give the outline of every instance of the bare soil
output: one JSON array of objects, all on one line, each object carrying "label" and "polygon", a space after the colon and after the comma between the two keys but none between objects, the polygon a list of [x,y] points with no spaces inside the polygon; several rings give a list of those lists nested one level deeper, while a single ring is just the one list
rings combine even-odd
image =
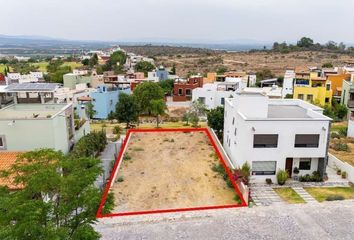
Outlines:
[{"label": "bare soil", "polygon": [[203,73],[216,71],[222,65],[226,66],[228,70],[257,71],[264,69],[269,69],[277,76],[283,76],[286,69],[291,69],[297,67],[320,67],[325,63],[329,62],[336,66],[344,65],[345,61],[354,61],[354,56],[343,54],[315,51],[300,51],[296,52],[286,53],[264,52],[232,52],[196,53],[188,53],[180,55],[177,54],[173,55],[161,55],[156,57],[158,66],[161,64],[167,67],[176,66],[178,76],[185,77],[190,73]]},{"label": "bare soil", "polygon": [[117,213],[135,211],[154,210],[222,205],[236,204],[234,198],[236,194],[234,189],[227,187],[226,183],[220,175],[212,170],[212,165],[220,163],[210,142],[204,132],[151,132],[147,133],[133,133],[129,142],[125,156],[118,173],[116,180],[111,189],[114,194],[116,208],[112,211]]}]

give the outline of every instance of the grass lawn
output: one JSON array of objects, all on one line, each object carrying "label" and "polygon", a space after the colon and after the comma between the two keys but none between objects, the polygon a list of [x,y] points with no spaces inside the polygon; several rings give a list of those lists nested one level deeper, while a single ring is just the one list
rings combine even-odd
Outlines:
[{"label": "grass lawn", "polygon": [[321,202],[326,201],[326,199],[328,196],[339,195],[343,196],[345,200],[346,199],[354,199],[354,187],[310,187],[304,189],[318,201]]},{"label": "grass lawn", "polygon": [[46,62],[42,61],[44,62],[32,63],[32,65],[38,67],[38,70],[42,72],[47,72],[47,68],[45,67],[47,67],[49,63],[47,62]]},{"label": "grass lawn", "polygon": [[[2,64],[0,64],[0,73],[4,73],[4,70],[6,65]],[[9,65],[10,72],[12,69]]]},{"label": "grass lawn", "polygon": [[64,62],[62,66],[69,66],[73,69],[72,70],[82,66],[83,65],[79,62]]},{"label": "grass lawn", "polygon": [[291,188],[274,188],[274,191],[285,201],[289,203],[294,204],[305,203],[305,201]]}]

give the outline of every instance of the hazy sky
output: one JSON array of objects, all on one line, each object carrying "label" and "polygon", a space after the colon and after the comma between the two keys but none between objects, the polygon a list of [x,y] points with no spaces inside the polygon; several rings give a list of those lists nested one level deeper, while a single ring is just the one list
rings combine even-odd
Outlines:
[{"label": "hazy sky", "polygon": [[240,39],[253,39],[259,41],[294,41],[302,36],[309,36],[320,42],[335,41],[354,42],[354,0],[0,0],[1,12],[1,23],[0,34],[15,35],[38,35],[59,38],[83,40],[136,40],[157,39],[198,41],[202,40],[212,42]]}]

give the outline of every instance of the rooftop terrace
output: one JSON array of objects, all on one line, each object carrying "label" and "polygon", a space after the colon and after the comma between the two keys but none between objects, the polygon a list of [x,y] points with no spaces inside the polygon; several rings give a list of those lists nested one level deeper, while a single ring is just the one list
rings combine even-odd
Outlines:
[{"label": "rooftop terrace", "polygon": [[0,120],[17,119],[37,119],[50,118],[57,114],[58,114],[65,110],[71,104],[18,104],[14,104],[2,109],[0,109]]}]

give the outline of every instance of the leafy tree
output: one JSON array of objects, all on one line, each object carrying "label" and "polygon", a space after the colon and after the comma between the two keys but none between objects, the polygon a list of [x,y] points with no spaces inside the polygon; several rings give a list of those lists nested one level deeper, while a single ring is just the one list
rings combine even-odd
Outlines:
[{"label": "leafy tree", "polygon": [[139,103],[140,109],[141,111],[147,113],[151,115],[152,108],[151,103],[152,100],[159,100],[164,98],[164,92],[163,90],[158,83],[150,82],[143,82],[136,87],[133,94],[136,98],[138,105]]},{"label": "leafy tree", "polygon": [[144,72],[145,77],[146,77],[148,72],[154,70],[155,68],[155,66],[151,63],[147,61],[142,61],[138,62],[135,66],[135,70],[138,72]]},{"label": "leafy tree", "polygon": [[96,65],[97,65],[98,61],[98,57],[96,53],[90,58],[89,62],[89,66],[92,67]]},{"label": "leafy tree", "polygon": [[190,121],[193,127],[198,127],[199,119],[199,117],[197,113],[195,112],[191,112],[189,116]]},{"label": "leafy tree", "polygon": [[90,62],[90,60],[88,59],[84,59],[80,62],[85,66],[88,66]]},{"label": "leafy tree", "polygon": [[274,78],[274,74],[272,73],[270,69],[263,69],[257,72],[256,73],[257,81],[262,80],[273,78]]},{"label": "leafy tree", "polygon": [[338,119],[343,120],[346,116],[348,112],[348,108],[343,104],[336,104],[335,107],[335,113]]},{"label": "leafy tree", "polygon": [[157,100],[151,100],[151,113],[156,116],[156,120],[157,126],[156,126],[158,129],[159,125],[159,116],[164,114],[166,109],[166,104],[164,100],[163,99],[159,99]]},{"label": "leafy tree", "polygon": [[119,96],[119,101],[116,106],[116,110],[115,115],[116,119],[120,122],[125,122],[126,124],[126,128],[129,128],[129,124],[138,120],[139,112],[139,105],[135,96],[133,95],[128,95],[122,92]]},{"label": "leafy tree", "polygon": [[187,112],[183,114],[182,121],[186,122],[185,125],[188,126],[189,124],[190,114],[191,113]]},{"label": "leafy tree", "polygon": [[331,62],[327,62],[328,63],[324,63],[322,66],[322,68],[333,68],[333,64]]},{"label": "leafy tree", "polygon": [[219,67],[216,71],[217,74],[220,75],[221,75],[228,71],[227,67],[222,65],[222,66]]},{"label": "leafy tree", "polygon": [[170,72],[173,76],[174,75],[176,74],[176,66],[174,63],[173,65]]},{"label": "leafy tree", "polygon": [[95,131],[86,135],[79,140],[75,145],[70,155],[74,157],[81,157],[79,156],[86,157],[95,157],[99,155],[99,153],[103,151],[107,143],[106,135],[104,131],[95,132]]},{"label": "leafy tree", "polygon": [[217,134],[219,139],[222,139],[222,134],[224,126],[224,107],[219,106],[219,107],[216,108],[209,111],[207,114],[208,125],[217,132],[215,133]]},{"label": "leafy tree", "polygon": [[310,38],[306,37],[302,37],[297,43],[297,46],[301,48],[309,48],[313,46],[314,45],[314,41]]},{"label": "leafy tree", "polygon": [[117,65],[118,62],[120,64],[118,65],[123,65],[126,61],[127,56],[126,55],[123,51],[115,51],[115,52],[111,54],[110,59],[111,57],[111,64],[113,65]]},{"label": "leafy tree", "polygon": [[[23,240],[38,239],[99,239],[100,235],[94,229],[92,225],[96,220],[95,216],[101,196],[101,192],[93,185],[96,179],[101,172],[100,161],[94,158],[82,157],[72,158],[61,153],[50,149],[43,149],[21,154],[9,171],[3,172],[3,178],[10,175],[14,177],[14,182],[24,188],[15,192],[11,192],[6,188],[1,188],[0,193],[0,239],[19,239]],[[105,206],[104,213],[112,209],[112,196],[110,193],[109,200]]]},{"label": "leafy tree", "polygon": [[94,109],[94,104],[93,106],[92,102],[88,102],[86,106],[86,113],[89,118],[92,119],[96,113],[96,111]]},{"label": "leafy tree", "polygon": [[162,89],[163,89],[165,94],[171,95],[173,91],[174,85],[174,81],[173,79],[169,79],[167,80],[159,81],[159,83],[158,83]]}]

